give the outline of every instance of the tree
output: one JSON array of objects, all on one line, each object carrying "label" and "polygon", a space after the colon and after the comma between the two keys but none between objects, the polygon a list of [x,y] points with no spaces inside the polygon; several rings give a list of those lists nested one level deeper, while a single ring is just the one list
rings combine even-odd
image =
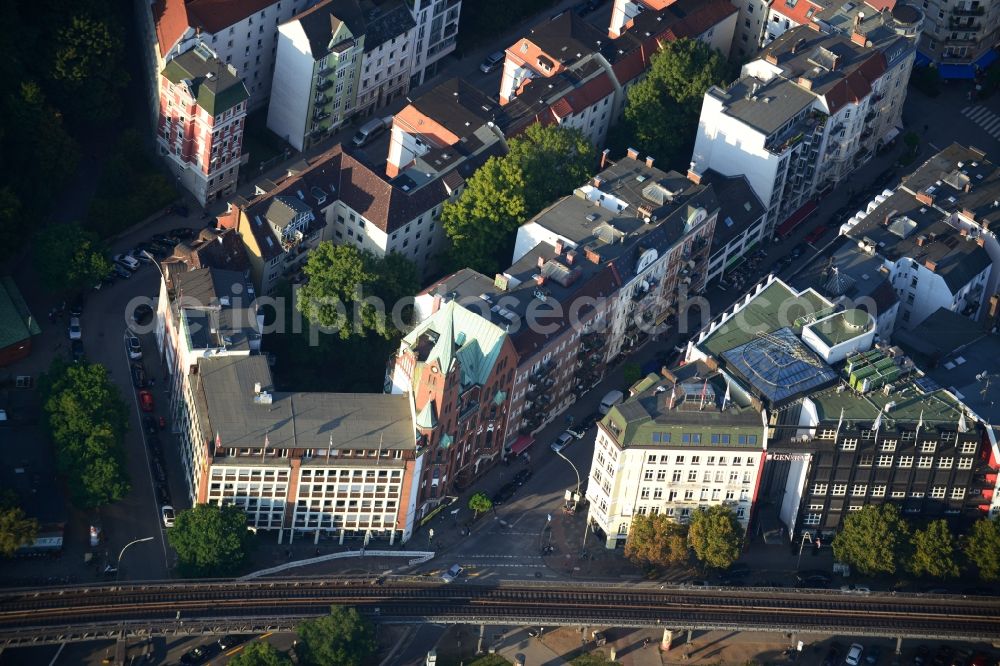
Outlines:
[{"label": "tree", "polygon": [[730,67],[722,54],[698,40],[683,38],[678,40],[662,42],[660,50],[652,56],[650,68],[646,78],[630,88],[624,116],[624,130],[621,134],[634,140],[637,148],[659,159],[663,164],[676,164],[686,160],[690,151],[684,152],[695,132],[704,94],[710,86],[725,83],[731,75]]},{"label": "tree", "polygon": [[977,567],[981,579],[985,581],[994,581],[1000,578],[1000,518],[982,518],[974,523],[964,545],[964,553],[968,560]]},{"label": "tree", "polygon": [[487,654],[470,663],[470,666],[509,666],[512,662],[498,654]]},{"label": "tree", "polygon": [[[296,306],[312,323],[337,330],[341,339],[371,333],[390,340],[400,333],[391,317],[394,308],[401,298],[412,296],[419,287],[416,267],[404,257],[391,254],[382,259],[372,253],[349,245],[337,245],[325,240],[310,253],[303,272],[310,279],[297,291]],[[396,323],[404,326],[409,322],[404,312],[404,320]]]},{"label": "tree", "polygon": [[742,527],[733,512],[723,505],[713,505],[704,510],[695,511],[692,515],[688,529],[688,545],[694,552],[696,558],[708,566],[724,569],[732,565],[739,557],[743,534]]},{"label": "tree", "polygon": [[917,530],[911,540],[911,553],[907,567],[915,576],[930,576],[936,578],[956,578],[959,574],[959,568],[956,562],[956,544],[946,521],[941,519],[930,522],[924,530]]},{"label": "tree", "polygon": [[0,555],[9,556],[22,546],[33,543],[37,535],[38,525],[36,519],[26,517],[22,509],[15,506],[0,505]]},{"label": "tree", "polygon": [[55,446],[57,468],[67,480],[72,502],[80,508],[93,508],[122,499],[130,491],[126,469],[123,440],[127,427],[127,409],[116,386],[112,383],[106,369],[96,364],[68,364],[57,360],[40,382],[45,416],[45,426]]},{"label": "tree", "polygon": [[169,542],[177,551],[180,571],[185,575],[203,577],[231,575],[239,571],[244,562],[251,543],[250,535],[246,525],[246,515],[242,509],[234,505],[197,504],[194,508],[176,513],[175,526],[168,531]]},{"label": "tree", "polygon": [[623,380],[627,386],[631,386],[643,378],[641,367],[638,363],[630,362],[623,365]]},{"label": "tree", "polygon": [[71,112],[73,117],[86,122],[109,120],[118,116],[121,109],[119,93],[128,83],[127,69],[123,65],[124,46],[121,29],[106,18],[96,18],[84,13],[72,16],[65,25],[56,31],[52,54],[51,76],[56,85],[65,106]]},{"label": "tree", "polygon": [[372,656],[376,647],[373,630],[369,622],[354,609],[337,606],[331,606],[330,614],[303,623],[298,629],[299,641],[297,648],[298,653],[303,662],[312,666],[360,666]]},{"label": "tree", "polygon": [[60,225],[54,224],[43,229],[36,235],[35,250],[35,263],[44,286],[50,291],[56,293],[92,287],[111,272],[111,263],[94,234],[86,231],[77,223]]},{"label": "tree", "polygon": [[475,517],[478,517],[478,514],[486,512],[493,508],[493,502],[484,492],[478,492],[471,496],[467,506],[475,512]]},{"label": "tree", "polygon": [[266,641],[259,640],[251,643],[244,648],[228,662],[232,666],[291,666],[292,661]]},{"label": "tree", "polygon": [[570,193],[584,182],[592,171],[595,160],[594,149],[578,130],[555,125],[547,126],[535,124],[509,142],[509,153],[501,157],[492,157],[469,178],[463,191],[456,201],[445,202],[441,217],[445,231],[452,243],[452,263],[456,268],[469,267],[490,276],[507,266],[518,226],[559,197]]},{"label": "tree", "polygon": [[835,537],[832,544],[834,554],[837,560],[851,566],[862,574],[870,575],[878,573],[895,573],[905,558],[905,549],[908,544],[909,526],[901,516],[898,507],[892,504],[864,506],[860,511],[849,513],[844,521],[842,530]]},{"label": "tree", "polygon": [[632,561],[655,566],[670,566],[685,563],[688,557],[687,532],[685,527],[669,519],[666,515],[634,515],[625,545],[625,556]]},{"label": "tree", "polygon": [[571,666],[614,666],[619,665],[619,662],[609,660],[607,656],[602,652],[592,652],[583,654],[576,657],[570,661]]}]

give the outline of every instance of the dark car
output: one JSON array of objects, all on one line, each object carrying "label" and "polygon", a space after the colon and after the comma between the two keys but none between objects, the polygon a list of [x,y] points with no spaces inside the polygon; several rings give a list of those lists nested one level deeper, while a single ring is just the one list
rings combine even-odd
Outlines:
[{"label": "dark car", "polygon": [[218,647],[222,650],[228,650],[247,641],[251,637],[242,635],[225,635],[217,641]]},{"label": "dark car", "polygon": [[794,259],[798,258],[804,254],[807,248],[805,243],[800,243],[793,248],[790,256]]},{"label": "dark car", "polygon": [[831,581],[830,576],[822,572],[799,572],[796,577],[797,581],[797,586],[801,588],[808,588],[825,589],[830,585]]},{"label": "dark car", "polygon": [[219,652],[218,644],[206,644],[192,649],[186,653],[181,658],[181,664],[194,666],[205,663]]},{"label": "dark car", "polygon": [[146,263],[152,263],[153,259],[152,258],[154,246],[149,243],[141,243],[136,246],[132,252],[132,255],[141,262]]},{"label": "dark car", "polygon": [[154,258],[161,260],[169,256],[173,253],[173,246],[159,243],[151,243],[149,252]]},{"label": "dark car", "polygon": [[530,479],[533,473],[531,469],[524,468],[520,470],[514,475],[513,482],[517,483],[518,485],[522,485],[527,482],[528,479]]},{"label": "dark car", "polygon": [[168,213],[176,214],[182,217],[188,217],[190,213],[188,207],[184,205],[175,205],[168,208]]},{"label": "dark car", "polygon": [[139,364],[133,364],[131,367],[131,372],[134,385],[137,388],[145,388],[147,385],[147,377],[144,368]]},{"label": "dark car", "polygon": [[513,496],[519,486],[519,484],[515,482],[509,482],[500,488],[493,496],[492,501],[494,505],[501,505]]},{"label": "dark car", "polygon": [[114,263],[112,269],[113,274],[119,278],[126,279],[130,278],[132,275],[131,271],[120,265],[116,263]]},{"label": "dark car", "polygon": [[157,423],[156,417],[147,414],[143,420],[144,429],[150,434],[155,434],[158,432]]},{"label": "dark car", "polygon": [[146,304],[140,304],[135,309],[133,313],[133,318],[136,323],[142,325],[148,323],[154,313],[152,307]]},{"label": "dark car", "polygon": [[74,362],[82,362],[85,356],[82,340],[76,339],[70,341],[71,349],[71,356]]},{"label": "dark car", "polygon": [[593,412],[585,417],[579,422],[578,427],[583,429],[588,430],[596,424],[603,416],[598,412]]},{"label": "dark car", "polygon": [[84,305],[83,296],[77,296],[72,302],[70,306],[70,315],[73,317],[78,317],[82,316]]},{"label": "dark car", "polygon": [[169,490],[166,484],[158,484],[156,490],[157,488],[157,495],[158,499],[161,504],[171,504],[171,498]]},{"label": "dark car", "polygon": [[178,243],[177,239],[171,236],[164,234],[156,234],[151,237],[151,244],[164,245],[172,247],[177,245]]},{"label": "dark car", "polygon": [[838,666],[840,662],[840,658],[841,650],[836,646],[831,646],[827,652],[821,666]]},{"label": "dark car", "polygon": [[194,238],[198,232],[192,228],[176,228],[170,230],[167,235],[183,240]]},{"label": "dark car", "polygon": [[165,469],[159,460],[152,460],[152,467],[154,478],[162,484],[166,485],[166,474]]}]

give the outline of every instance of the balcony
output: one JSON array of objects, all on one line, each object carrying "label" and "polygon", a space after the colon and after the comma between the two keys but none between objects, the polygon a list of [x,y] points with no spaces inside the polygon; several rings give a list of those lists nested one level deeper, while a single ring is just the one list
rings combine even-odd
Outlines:
[{"label": "balcony", "polygon": [[983,16],[985,13],[985,6],[977,6],[975,7],[956,7],[952,8],[951,13],[954,16]]},{"label": "balcony", "polygon": [[330,112],[321,111],[313,114],[313,118],[314,122],[320,122],[330,117]]},{"label": "balcony", "polygon": [[333,83],[331,80],[325,80],[317,84],[316,89],[318,91],[324,91],[332,87]]},{"label": "balcony", "polygon": [[605,346],[606,342],[605,338],[595,332],[590,333],[586,333],[581,336],[581,350],[585,353],[601,349]]},{"label": "balcony", "polygon": [[949,29],[956,31],[979,31],[983,26],[982,22],[971,19],[965,19],[952,16],[949,21]]},{"label": "balcony", "polygon": [[318,107],[320,106],[324,106],[330,102],[332,98],[324,94],[319,94],[321,95],[316,96],[314,100],[314,105]]},{"label": "balcony", "polygon": [[555,368],[556,364],[551,360],[542,364],[535,372],[530,375],[529,380],[532,383],[538,384]]}]

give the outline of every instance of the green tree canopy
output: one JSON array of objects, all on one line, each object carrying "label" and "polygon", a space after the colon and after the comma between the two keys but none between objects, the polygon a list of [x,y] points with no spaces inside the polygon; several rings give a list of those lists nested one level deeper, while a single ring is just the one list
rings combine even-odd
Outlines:
[{"label": "green tree canopy", "polygon": [[122,499],[130,491],[125,465],[123,438],[127,428],[127,409],[116,386],[112,383],[106,369],[96,364],[68,364],[57,360],[41,382],[46,428],[55,446],[57,468],[67,481],[73,503],[80,508],[93,508]]},{"label": "green tree canopy", "polygon": [[269,643],[263,640],[257,640],[247,645],[227,663],[231,666],[291,666],[292,662],[289,658],[280,652]]},{"label": "green tree canopy", "polygon": [[669,566],[682,564],[688,560],[687,528],[673,521],[664,514],[656,515],[635,515],[632,520],[625,546],[625,557],[636,562],[656,566]]},{"label": "green tree canopy", "polygon": [[699,510],[692,513],[688,530],[688,544],[698,560],[709,566],[724,569],[729,567],[739,558],[743,535],[743,530],[735,514],[725,505],[713,505],[704,510]]},{"label": "green tree canopy", "polygon": [[561,196],[568,194],[584,183],[594,166],[595,151],[578,130],[555,125],[545,126],[535,123],[522,134],[510,140],[508,154],[501,157],[492,157],[468,179],[465,189],[455,201],[446,202],[441,216],[445,231],[452,243],[452,263],[456,268],[470,267],[490,276],[508,266],[516,231],[519,225]]},{"label": "green tree canopy", "polygon": [[964,552],[968,560],[977,567],[981,579],[985,581],[994,581],[1000,578],[1000,518],[983,518],[973,523],[972,528],[965,541]]},{"label": "green tree canopy", "polygon": [[628,138],[637,149],[656,158],[664,165],[686,164],[697,125],[704,94],[711,85],[724,84],[732,73],[724,56],[698,40],[683,38],[678,40],[662,42],[660,50],[652,56],[649,72],[644,79],[629,89],[622,128],[616,135]]},{"label": "green tree canopy", "polygon": [[862,574],[895,573],[906,557],[906,551],[909,541],[909,526],[901,516],[898,507],[892,504],[866,505],[859,511],[849,513],[844,521],[842,530],[835,537],[832,544],[834,554],[837,560],[848,564]]},{"label": "green tree canopy", "polygon": [[78,13],[69,17],[65,24],[57,30],[52,48],[52,60],[51,75],[65,107],[73,116],[89,124],[116,118],[120,113],[121,103],[118,95],[128,82],[127,68],[113,64],[123,62],[124,46],[121,29],[108,13],[98,18],[88,13]]},{"label": "green tree canopy", "polygon": [[[325,241],[310,253],[303,272],[310,279],[297,291],[296,306],[312,324],[336,329],[341,339],[372,333],[386,339],[391,339],[402,333],[393,322],[393,310],[402,299],[410,297],[420,288],[416,266],[404,257],[394,254],[381,259],[369,251]],[[403,325],[408,325],[410,306],[401,311]]]},{"label": "green tree canopy", "polygon": [[78,223],[58,225],[54,224],[43,229],[36,235],[35,248],[35,264],[43,284],[49,291],[57,293],[90,288],[111,272],[110,261],[93,233],[85,231]]},{"label": "green tree canopy", "polygon": [[34,518],[27,518],[20,507],[10,505],[6,502],[0,502],[0,555],[9,556],[22,546],[31,544],[37,536],[38,524]]},{"label": "green tree canopy", "polygon": [[488,512],[493,506],[492,500],[483,492],[478,492],[471,496],[468,503],[468,507],[474,511],[476,516],[480,513]]},{"label": "green tree canopy", "polygon": [[353,608],[333,606],[329,614],[303,623],[298,629],[298,633],[300,641],[297,647],[298,654],[304,663],[313,666],[361,666],[374,654],[376,646],[373,629],[368,621]]},{"label": "green tree canopy", "polygon": [[917,576],[928,576],[936,578],[956,578],[960,573],[956,558],[956,544],[946,521],[942,519],[930,522],[925,529],[916,531],[911,540],[911,553],[907,567],[911,573]]},{"label": "green tree canopy", "polygon": [[238,573],[244,562],[252,540],[246,526],[246,516],[242,509],[234,505],[197,504],[194,508],[178,512],[175,519],[175,525],[167,531],[169,542],[177,552],[180,570],[184,575],[200,577],[226,576]]}]

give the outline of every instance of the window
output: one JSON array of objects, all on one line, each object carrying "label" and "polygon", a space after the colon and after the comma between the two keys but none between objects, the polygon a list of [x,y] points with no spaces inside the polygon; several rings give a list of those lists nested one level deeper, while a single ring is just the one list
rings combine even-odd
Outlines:
[{"label": "window", "polygon": [[726,434],[711,434],[711,444],[730,444],[730,435]]},{"label": "window", "polygon": [[695,471],[689,471],[688,476],[688,482],[696,482],[697,480],[697,472]]},{"label": "window", "polygon": [[700,437],[702,436],[698,433],[682,433],[682,443],[689,444],[699,444],[701,440]]},{"label": "window", "polygon": [[650,495],[650,489],[647,487],[643,487],[641,490],[640,495],[640,499],[649,499]]},{"label": "window", "polygon": [[664,465],[669,464],[669,456],[667,455],[661,455],[659,458],[659,463]]},{"label": "window", "polygon": [[692,459],[691,464],[694,465],[699,465],[700,463],[700,456],[694,455],[696,456],[692,456]]},{"label": "window", "polygon": [[966,493],[966,489],[957,487],[952,489],[951,495],[951,499],[963,499]]},{"label": "window", "polygon": [[809,510],[812,511],[822,511],[824,507],[825,506],[821,503],[817,504],[810,504],[809,506]]},{"label": "window", "polygon": [[977,442],[963,442],[961,445],[961,454],[975,454],[977,449]]},{"label": "window", "polygon": [[679,465],[683,465],[685,462],[685,456],[679,454],[676,458],[675,464]]},{"label": "window", "polygon": [[903,455],[899,457],[899,468],[908,468],[912,467],[913,463],[913,456],[907,455]]},{"label": "window", "polygon": [[712,476],[712,472],[710,471],[705,471],[703,475],[703,482],[707,482],[705,483],[711,482]]},{"label": "window", "polygon": [[651,454],[647,456],[647,463],[650,464],[655,464],[657,460],[657,456],[655,454]]},{"label": "window", "polygon": [[920,456],[918,459],[918,465],[917,465],[919,469],[931,469],[933,461],[933,457],[929,456]]},{"label": "window", "polygon": [[861,497],[867,494],[867,484],[854,484],[851,491],[852,496]]},{"label": "window", "polygon": [[653,470],[645,470],[644,473],[644,480],[649,481],[653,480],[653,474],[654,474]]},{"label": "window", "polygon": [[693,491],[691,490],[686,490],[684,494],[684,499],[685,501],[689,501],[693,500]]},{"label": "window", "polygon": [[738,435],[738,444],[744,444],[755,445],[757,442],[757,435]]},{"label": "window", "polygon": [[892,498],[897,499],[904,498],[906,495],[905,491],[894,491],[890,494]]},{"label": "window", "polygon": [[836,436],[836,430],[831,428],[820,430],[819,439],[828,440],[833,440]]},{"label": "window", "polygon": [[856,450],[857,446],[857,439],[846,439],[842,441],[841,448],[842,451],[852,451]]},{"label": "window", "polygon": [[860,433],[861,438],[864,439],[872,439],[874,433],[870,430],[862,430]]},{"label": "window", "polygon": [[891,452],[896,450],[897,440],[883,440],[881,446],[881,450],[885,452]]},{"label": "window", "polygon": [[679,470],[674,470],[672,474],[672,482],[676,483],[681,481],[682,472]]},{"label": "window", "polygon": [[951,469],[954,461],[953,457],[942,457],[938,459],[938,469]]},{"label": "window", "polygon": [[870,454],[862,454],[859,458],[858,465],[861,467],[872,467],[874,459],[874,455]]},{"label": "window", "polygon": [[733,465],[735,466],[742,465],[742,457],[738,456],[737,456],[733,458]]},{"label": "window", "polygon": [[739,478],[739,473],[735,471],[731,471],[729,474],[729,481],[730,483],[734,483],[738,482]]},{"label": "window", "polygon": [[930,496],[935,499],[944,499],[946,492],[946,486],[937,486],[932,488]]},{"label": "window", "polygon": [[956,437],[956,433],[952,432],[941,432],[940,438],[942,442],[949,442],[954,441]]},{"label": "window", "polygon": [[821,517],[821,513],[809,513],[805,515],[803,520],[803,524],[807,526],[815,526],[820,524]]},{"label": "window", "polygon": [[925,494],[923,491],[911,491],[910,496],[912,498],[924,498]]},{"label": "window", "polygon": [[742,482],[746,484],[751,482],[751,477],[752,473],[750,472],[744,472],[743,476],[743,480]]},{"label": "window", "polygon": [[707,459],[707,464],[710,465],[715,465],[716,461],[716,457],[714,456],[708,456]]},{"label": "window", "polygon": [[812,489],[812,495],[826,495],[828,488],[828,484],[824,483],[814,483]]},{"label": "window", "polygon": [[663,491],[662,489],[658,488],[653,491],[653,499],[662,499]]},{"label": "window", "polygon": [[878,497],[884,497],[886,490],[886,485],[882,484],[873,485],[871,495],[873,498]]},{"label": "window", "polygon": [[844,496],[846,493],[847,485],[842,483],[834,483],[832,489],[832,496]]},{"label": "window", "polygon": [[[884,468],[892,466],[893,462],[894,456],[890,455],[880,455],[878,459],[878,467]],[[901,467],[902,465],[902,456],[901,458]]]},{"label": "window", "polygon": [[666,472],[665,468],[657,471],[656,480],[661,482],[666,480]]},{"label": "window", "polygon": [[960,457],[958,461],[957,469],[963,470],[967,470],[972,468],[974,459],[971,457]]},{"label": "window", "polygon": [[925,453],[933,453],[936,449],[937,442],[931,441],[926,441],[921,444],[920,452]]}]

